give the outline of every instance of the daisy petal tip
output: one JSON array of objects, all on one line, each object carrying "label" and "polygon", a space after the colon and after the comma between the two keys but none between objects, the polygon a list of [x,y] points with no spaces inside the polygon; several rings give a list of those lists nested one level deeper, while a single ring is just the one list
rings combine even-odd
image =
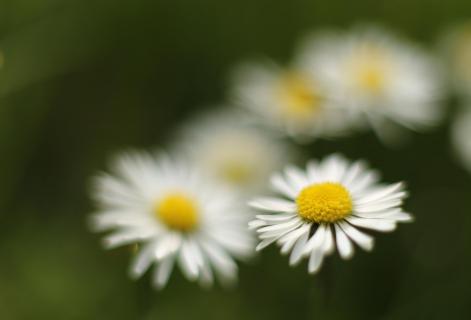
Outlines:
[{"label": "daisy petal tip", "polygon": [[406,213],[404,216],[403,220],[401,220],[401,222],[408,223],[416,222],[415,221],[415,217],[413,215]]},{"label": "daisy petal tip", "polygon": [[347,261],[352,259],[354,255],[353,253],[350,254],[342,256],[342,260],[343,259]]},{"label": "daisy petal tip", "polygon": [[322,266],[322,263],[313,267],[308,266],[308,272],[310,275],[314,275],[318,273],[320,270]]},{"label": "daisy petal tip", "polygon": [[363,247],[364,250],[368,252],[371,252],[374,248],[374,242],[370,242],[372,243],[368,245]]},{"label": "daisy petal tip", "polygon": [[255,247],[255,251],[258,252],[262,251],[267,245],[266,245],[262,243],[261,243]]},{"label": "daisy petal tip", "polygon": [[144,273],[140,270],[134,269],[136,268],[132,268],[128,271],[128,275],[130,279],[135,280],[139,279],[142,275]]}]

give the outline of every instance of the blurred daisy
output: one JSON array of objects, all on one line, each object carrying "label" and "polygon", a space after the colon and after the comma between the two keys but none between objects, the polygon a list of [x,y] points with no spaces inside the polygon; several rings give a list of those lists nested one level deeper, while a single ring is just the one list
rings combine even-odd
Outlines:
[{"label": "blurred daisy", "polygon": [[100,209],[92,218],[92,227],[98,231],[113,231],[103,239],[105,247],[110,248],[131,244],[139,244],[139,249],[131,268],[131,276],[140,277],[154,263],[153,283],[159,289],[165,286],[176,262],[184,274],[190,280],[199,280],[202,285],[211,285],[215,273],[224,284],[236,280],[237,267],[233,257],[247,257],[253,250],[251,233],[246,229],[247,217],[240,212],[231,194],[219,186],[204,180],[188,167],[165,156],[156,156],[145,153],[129,153],[118,157],[114,163],[112,175],[104,174],[96,179],[95,197]]},{"label": "blurred daisy", "polygon": [[471,21],[456,26],[447,32],[443,37],[441,44],[449,66],[450,75],[454,85],[457,89],[460,92],[467,95],[471,94]]},{"label": "blurred daisy", "polygon": [[250,194],[262,190],[271,173],[281,168],[292,153],[284,143],[268,133],[250,125],[246,119],[238,113],[229,111],[222,111],[203,116],[184,128],[181,138],[184,143],[181,148],[186,152],[193,163],[212,177],[243,194]]},{"label": "blurred daisy", "polygon": [[354,125],[355,121],[346,111],[336,108],[329,96],[325,93],[324,89],[313,75],[298,67],[296,61],[292,68],[284,69],[274,64],[264,63],[243,64],[234,71],[233,96],[236,104],[255,114],[260,122],[281,132],[299,139],[307,140],[319,137],[335,137],[349,132]]},{"label": "blurred daisy", "polygon": [[453,129],[452,136],[454,147],[464,166],[471,172],[471,113],[471,107],[467,107],[469,108],[462,110],[455,119],[453,125]]},{"label": "blurred daisy", "polygon": [[290,265],[298,263],[303,257],[309,257],[308,270],[311,274],[318,271],[321,266],[324,256],[330,254],[337,248],[341,258],[348,259],[353,256],[355,243],[364,250],[371,250],[373,246],[373,238],[362,231],[368,229],[376,231],[389,232],[394,230],[398,222],[411,221],[412,217],[401,209],[402,203],[407,194],[402,183],[387,185],[378,184],[378,173],[367,168],[361,161],[350,163],[341,156],[333,155],[320,162],[313,161],[309,163],[305,172],[295,167],[287,167],[283,174],[273,175],[272,182],[274,189],[282,194],[284,198],[258,198],[249,203],[254,208],[271,213],[259,215],[249,223],[250,227],[256,229],[261,242],[257,247],[258,251],[275,242],[280,246],[282,254],[290,253]]},{"label": "blurred daisy", "polygon": [[421,129],[436,123],[441,117],[441,106],[438,102],[441,97],[440,69],[432,57],[414,45],[400,40],[379,29],[357,29],[346,35],[336,34],[327,34],[314,36],[306,40],[300,48],[300,63],[320,81],[329,95],[337,97],[340,105],[354,111],[364,114],[381,138],[388,138],[386,130],[391,127],[384,125],[392,122],[414,130]]}]

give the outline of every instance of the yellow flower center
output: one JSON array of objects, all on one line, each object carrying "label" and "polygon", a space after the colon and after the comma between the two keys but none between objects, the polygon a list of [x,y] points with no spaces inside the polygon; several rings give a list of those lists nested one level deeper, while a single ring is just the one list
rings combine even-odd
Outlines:
[{"label": "yellow flower center", "polygon": [[182,231],[189,231],[195,228],[198,223],[198,209],[194,200],[181,193],[171,193],[155,204],[154,213],[157,218],[170,228]]},{"label": "yellow flower center", "polygon": [[471,78],[471,23],[468,23],[463,29],[459,35],[458,35],[454,50],[454,59],[453,63],[457,73],[462,76],[466,80]]},{"label": "yellow flower center", "polygon": [[297,206],[299,215],[306,220],[318,223],[331,223],[342,219],[351,214],[353,207],[351,196],[347,189],[338,183],[333,183],[327,182],[325,183],[315,184],[307,187],[302,190],[296,199]]},{"label": "yellow flower center", "polygon": [[378,66],[371,64],[373,65],[367,65],[362,68],[358,73],[358,81],[361,87],[368,91],[376,93],[381,91],[384,86],[385,80],[384,72]]},{"label": "yellow flower center", "polygon": [[355,82],[359,89],[363,90],[371,94],[380,94],[384,89],[389,76],[390,65],[385,54],[381,49],[372,46],[364,48],[353,57],[350,66],[352,75]]},{"label": "yellow flower center", "polygon": [[242,185],[248,182],[251,178],[252,174],[252,170],[246,165],[242,163],[238,163],[232,162],[234,163],[228,163],[223,166],[220,170],[220,174],[223,179],[228,182],[232,184],[238,185]]},{"label": "yellow flower center", "polygon": [[288,116],[303,118],[311,115],[318,110],[320,104],[322,99],[318,93],[314,91],[313,87],[310,82],[300,75],[295,73],[287,73],[281,77],[278,90],[279,98],[284,108],[283,113]]}]

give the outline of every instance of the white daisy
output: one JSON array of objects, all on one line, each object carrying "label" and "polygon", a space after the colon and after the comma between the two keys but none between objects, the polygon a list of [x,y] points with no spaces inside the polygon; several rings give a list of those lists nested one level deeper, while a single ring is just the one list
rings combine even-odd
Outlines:
[{"label": "white daisy", "polygon": [[293,153],[283,142],[268,133],[253,126],[241,114],[228,110],[224,110],[200,117],[183,129],[179,138],[183,141],[182,150],[188,154],[192,162],[206,173],[221,182],[244,195],[263,190],[266,181],[272,172],[280,169]]},{"label": "white daisy", "polygon": [[379,29],[371,28],[369,29],[356,29],[346,34],[321,34],[308,38],[300,48],[300,60],[305,69],[315,75],[322,84],[329,95],[337,97],[339,105],[364,115],[381,138],[392,138],[387,136],[389,127],[384,125],[392,122],[414,130],[420,129],[435,124],[441,117],[441,105],[439,101],[442,94],[441,75],[440,68],[434,58],[413,44],[401,40]]},{"label": "white daisy", "polygon": [[139,249],[131,268],[131,277],[140,277],[152,264],[156,264],[152,282],[158,289],[165,286],[172,271],[174,263],[178,263],[184,275],[190,280],[199,280],[201,284],[208,285],[213,282],[213,272],[224,283],[234,282],[237,275],[237,266],[233,257],[247,257],[253,250],[253,239],[246,227],[247,216],[241,213],[232,195],[219,186],[202,179],[198,174],[183,164],[175,161],[166,156],[134,152],[118,157],[113,166],[113,174],[103,174],[96,179],[95,197],[100,209],[92,218],[92,227],[98,231],[112,231],[104,239],[105,248],[110,248],[130,244],[140,244]]},{"label": "white daisy", "polygon": [[398,222],[411,221],[411,216],[401,210],[402,203],[407,194],[402,183],[384,185],[378,184],[378,172],[369,169],[362,161],[350,163],[341,156],[333,155],[320,162],[312,161],[308,163],[306,173],[295,167],[287,167],[283,174],[275,174],[271,180],[273,188],[282,194],[283,198],[272,197],[255,199],[249,203],[253,208],[270,212],[270,214],[257,215],[249,224],[252,229],[256,229],[261,242],[257,247],[258,251],[275,242],[280,246],[282,254],[290,253],[290,264],[294,265],[305,257],[309,258],[308,269],[311,274],[318,271],[325,255],[331,254],[336,247],[341,257],[345,259],[352,258],[354,251],[353,242],[365,250],[371,250],[373,246],[373,238],[360,230],[365,229],[385,232],[394,231]]},{"label": "white daisy", "polygon": [[441,42],[442,50],[445,54],[448,65],[448,70],[450,73],[450,77],[456,90],[459,92],[466,95],[470,95],[471,91],[471,21],[469,21],[464,23],[457,25],[449,30],[443,37]]},{"label": "white daisy", "polygon": [[254,114],[261,123],[288,135],[300,139],[307,140],[319,137],[333,137],[348,133],[356,124],[356,119],[347,111],[336,108],[331,98],[326,93],[320,82],[313,75],[298,67],[296,60],[291,68],[284,69],[274,64],[264,63],[248,63],[240,66],[235,70],[233,80],[233,98],[236,104]]},{"label": "white daisy", "polygon": [[462,110],[456,117],[453,123],[452,132],[452,137],[454,148],[464,166],[471,172],[471,112],[471,106],[467,106],[469,107]]}]

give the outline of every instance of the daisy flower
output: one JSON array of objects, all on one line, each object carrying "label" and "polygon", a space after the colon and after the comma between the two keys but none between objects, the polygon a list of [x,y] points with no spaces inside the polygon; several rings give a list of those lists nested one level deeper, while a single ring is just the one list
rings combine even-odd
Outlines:
[{"label": "daisy flower", "polygon": [[235,104],[255,115],[259,122],[280,132],[301,140],[309,140],[320,137],[334,137],[346,134],[355,126],[356,122],[352,115],[345,110],[338,109],[315,76],[298,67],[296,60],[291,67],[285,69],[272,63],[247,63],[236,68],[233,78],[233,97]]},{"label": "daisy flower", "polygon": [[391,127],[385,125],[395,123],[413,130],[421,129],[434,124],[441,118],[441,106],[439,102],[442,92],[440,69],[434,58],[413,44],[399,39],[379,29],[356,29],[347,34],[319,34],[305,40],[300,49],[299,58],[305,70],[315,75],[322,84],[329,95],[336,97],[339,105],[365,116],[373,128],[381,138],[389,139],[387,130]]},{"label": "daisy flower", "polygon": [[324,256],[332,253],[336,248],[343,259],[350,259],[354,253],[354,243],[363,249],[370,251],[373,247],[373,238],[362,230],[389,232],[395,229],[398,222],[411,221],[412,217],[401,209],[402,203],[407,194],[402,183],[387,185],[379,184],[378,173],[370,169],[361,161],[350,163],[340,155],[333,155],[320,162],[310,161],[305,172],[295,167],[287,167],[282,174],[276,174],[271,178],[272,185],[283,197],[259,198],[250,202],[251,207],[271,213],[256,216],[248,225],[256,230],[261,241],[256,249],[260,250],[275,242],[281,247],[281,254],[287,254],[291,251],[290,264],[295,265],[305,257],[309,258],[308,271],[313,274],[320,269]]},{"label": "daisy flower", "polygon": [[240,114],[231,110],[225,110],[200,117],[189,125],[183,128],[180,138],[183,142],[180,149],[185,152],[195,165],[213,178],[244,195],[263,190],[266,181],[273,171],[279,170],[293,153],[284,143],[267,132],[253,126]]},{"label": "daisy flower", "polygon": [[253,250],[253,239],[246,227],[247,217],[241,213],[231,193],[201,177],[193,170],[181,162],[177,162],[167,156],[134,152],[119,156],[113,164],[113,174],[103,174],[96,178],[94,194],[100,210],[92,216],[92,228],[97,231],[112,231],[105,237],[103,242],[106,248],[113,248],[124,245],[137,244],[139,248],[131,267],[131,276],[137,278],[144,274],[149,267],[154,263],[153,283],[158,289],[165,286],[176,262],[188,280],[199,280],[202,285],[209,285],[213,282],[214,274],[224,283],[231,283],[236,279],[237,267],[234,258],[241,258],[249,256]]},{"label": "daisy flower", "polygon": [[469,107],[460,112],[453,122],[452,131],[452,139],[454,147],[461,161],[466,168],[471,172],[471,113],[471,105]]},{"label": "daisy flower", "polygon": [[468,95],[471,91],[471,20],[451,28],[444,36],[441,42],[441,46],[447,60],[450,73],[450,77],[454,85],[459,92]]}]

